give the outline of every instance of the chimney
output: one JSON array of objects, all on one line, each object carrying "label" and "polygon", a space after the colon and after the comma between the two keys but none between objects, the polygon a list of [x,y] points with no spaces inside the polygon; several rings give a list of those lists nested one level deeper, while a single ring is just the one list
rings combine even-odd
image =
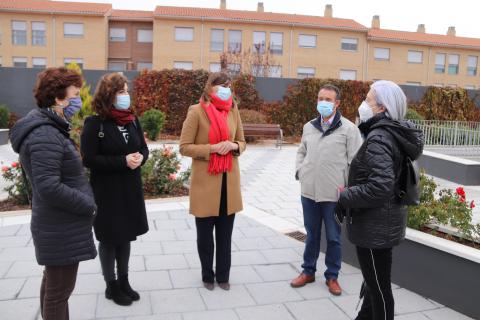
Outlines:
[{"label": "chimney", "polygon": [[371,24],[372,29],[380,29],[380,16],[378,15],[374,15],[372,21],[372,26]]},{"label": "chimney", "polygon": [[324,17],[328,18],[332,18],[333,16],[333,9],[331,4],[328,4],[325,6]]},{"label": "chimney", "polygon": [[418,33],[426,33],[426,31],[425,24],[419,24],[417,30]]},{"label": "chimney", "polygon": [[264,6],[263,2],[258,2],[257,8],[257,12],[264,12]]},{"label": "chimney", "polygon": [[220,9],[226,10],[226,0],[220,0]]},{"label": "chimney", "polygon": [[451,26],[448,28],[447,35],[450,36],[456,36],[456,33],[455,26]]}]

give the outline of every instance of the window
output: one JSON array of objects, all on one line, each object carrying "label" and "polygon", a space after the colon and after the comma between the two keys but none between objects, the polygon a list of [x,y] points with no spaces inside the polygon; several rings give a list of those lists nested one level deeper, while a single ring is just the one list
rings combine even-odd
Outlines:
[{"label": "window", "polygon": [[410,51],[409,49],[408,54],[408,63],[415,63],[419,64],[423,63],[423,52],[421,51]]},{"label": "window", "polygon": [[264,77],[265,75],[265,71],[264,66],[256,64],[253,64],[252,67],[252,75],[256,77]]},{"label": "window", "polygon": [[300,34],[299,37],[299,47],[304,48],[314,48],[316,47],[317,37],[316,35],[310,35]]},{"label": "window", "polygon": [[26,68],[27,66],[27,58],[25,57],[13,57],[13,66],[15,67],[19,67]]},{"label": "window", "polygon": [[150,70],[153,68],[152,62],[137,62],[137,70],[140,71],[145,69]]},{"label": "window", "polygon": [[174,64],[173,68],[177,69],[192,70],[193,68],[193,62],[179,61],[175,61]]},{"label": "window", "polygon": [[413,86],[421,86],[421,82],[408,81],[407,80],[406,85]]},{"label": "window", "polygon": [[195,40],[194,39],[194,28],[190,27],[175,27],[175,41],[188,42]]},{"label": "window", "polygon": [[435,73],[445,73],[446,54],[440,53],[441,54],[436,54],[435,63]]},{"label": "window", "polygon": [[32,59],[32,64],[33,68],[45,68],[46,66],[46,58],[35,57],[33,58]]},{"label": "window", "polygon": [[343,80],[356,80],[357,76],[357,71],[355,70],[340,70],[340,79]]},{"label": "window", "polygon": [[388,48],[374,48],[374,56],[375,60],[389,60],[390,58],[390,49]]},{"label": "window", "polygon": [[477,71],[478,57],[476,56],[468,56],[467,65],[467,75],[470,76],[475,76],[477,75]]},{"label": "window", "polygon": [[282,55],[283,53],[283,33],[272,32],[271,34],[270,32],[270,53],[273,54],[278,55]]},{"label": "window", "polygon": [[153,43],[153,30],[149,29],[140,29],[138,30],[137,31],[137,42],[142,43]]},{"label": "window", "polygon": [[228,51],[232,53],[240,53],[242,49],[242,31],[236,30],[229,30],[229,36]]},{"label": "window", "polygon": [[256,53],[262,54],[265,53],[266,39],[266,33],[264,32],[253,32],[253,52]]},{"label": "window", "polygon": [[109,31],[109,40],[112,42],[125,42],[126,40],[126,29],[124,28],[110,28]]},{"label": "window", "polygon": [[215,52],[223,52],[224,50],[224,30],[222,29],[211,29],[210,49],[210,51]]},{"label": "window", "polygon": [[32,45],[35,46],[45,46],[46,44],[46,29],[45,22],[32,22]]},{"label": "window", "polygon": [[241,65],[239,64],[232,63],[227,65],[227,70],[230,75],[238,75],[240,73],[241,69]]},{"label": "window", "polygon": [[466,84],[465,89],[470,90],[475,90],[476,89],[475,85],[467,85]]},{"label": "window", "polygon": [[269,77],[276,78],[281,78],[282,76],[282,66],[280,65],[276,65],[278,66],[270,66],[269,73]]},{"label": "window", "polygon": [[448,84],[447,87],[456,88],[457,88],[457,84]]},{"label": "window", "polygon": [[64,23],[64,37],[76,38],[80,38],[84,36],[84,24],[82,23]]},{"label": "window", "polygon": [[358,47],[358,39],[354,38],[342,38],[341,43],[341,49],[345,51],[357,51]]},{"label": "window", "polygon": [[221,64],[219,63],[210,63],[210,72],[220,72],[221,70]]},{"label": "window", "polygon": [[108,64],[108,70],[115,71],[126,71],[127,69],[127,62],[123,61],[109,61]]},{"label": "window", "polygon": [[298,67],[297,70],[297,77],[300,78],[307,78],[314,77],[315,75],[315,68],[307,67]]},{"label": "window", "polygon": [[454,75],[458,74],[459,70],[459,55],[449,55],[449,57],[448,74]]},{"label": "window", "polygon": [[24,21],[12,21],[12,44],[15,45],[26,45],[27,41],[27,31],[26,22]]},{"label": "window", "polygon": [[81,58],[65,58],[64,61],[64,65],[66,66],[71,63],[74,62],[79,65],[80,68],[83,69],[83,59]]},{"label": "window", "polygon": [[445,85],[442,83],[436,83],[432,86],[437,87],[442,87]]}]

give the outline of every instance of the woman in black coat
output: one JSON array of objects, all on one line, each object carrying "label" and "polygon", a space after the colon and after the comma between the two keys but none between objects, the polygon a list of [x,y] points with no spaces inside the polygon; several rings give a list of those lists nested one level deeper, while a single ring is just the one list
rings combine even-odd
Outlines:
[{"label": "woman in black coat", "polygon": [[[127,79],[119,73],[112,73],[102,77],[98,85],[92,104],[98,115],[86,119],[81,137],[81,149],[85,166],[90,169],[90,180],[98,207],[94,228],[96,237],[99,242],[99,252],[103,275],[107,285],[105,296],[120,305],[129,305],[140,298],[139,294],[131,288],[128,278],[128,265],[130,254],[130,242],[135,241],[137,236],[144,234],[148,231],[148,227],[140,168],[147,160],[149,153],[139,121],[134,115],[130,107],[130,98],[128,91]],[[117,268],[117,278],[114,269],[116,260]]]},{"label": "woman in black coat", "polygon": [[364,300],[362,307],[356,319],[383,320],[394,320],[394,302],[391,285],[392,249],[404,239],[407,219],[407,207],[400,203],[398,195],[400,173],[406,156],[415,161],[423,152],[423,135],[421,131],[414,129],[410,123],[403,121],[406,111],[406,98],[401,88],[391,81],[377,81],[372,86],[365,100],[359,109],[361,123],[358,127],[366,138],[350,166],[348,188],[341,192],[339,199],[339,208],[349,211],[347,225],[349,240],[357,246],[357,253],[364,280],[363,288]]},{"label": "woman in black coat", "polygon": [[68,300],[75,286],[79,262],[95,258],[97,254],[93,239],[92,224],[96,208],[91,188],[88,182],[80,156],[73,141],[69,138],[70,118],[82,105],[79,92],[83,80],[77,72],[63,68],[49,68],[39,74],[35,90],[35,96],[38,108],[31,111],[12,128],[10,137],[14,151],[20,154],[20,161],[32,188],[32,206],[31,229],[34,247],[38,264],[45,266],[40,292],[41,316],[47,320],[69,319]]}]

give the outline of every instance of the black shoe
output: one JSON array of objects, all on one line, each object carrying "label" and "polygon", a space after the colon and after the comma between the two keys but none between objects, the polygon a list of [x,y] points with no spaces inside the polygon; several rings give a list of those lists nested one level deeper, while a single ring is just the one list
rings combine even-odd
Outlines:
[{"label": "black shoe", "polygon": [[214,283],[208,282],[203,282],[204,287],[208,290],[211,291],[215,290],[214,289]]},{"label": "black shoe", "polygon": [[141,298],[140,297],[139,293],[133,290],[129,284],[128,275],[124,275],[126,276],[119,276],[118,279],[119,286],[122,292],[131,298],[132,301],[137,301]]},{"label": "black shoe", "polygon": [[128,306],[132,304],[132,299],[124,293],[120,289],[119,285],[116,280],[111,281],[107,282],[107,287],[105,293],[106,300],[107,299],[112,300],[117,304],[123,306]]},{"label": "black shoe", "polygon": [[218,282],[218,286],[222,289],[226,291],[229,291],[230,289],[230,284],[227,282]]}]

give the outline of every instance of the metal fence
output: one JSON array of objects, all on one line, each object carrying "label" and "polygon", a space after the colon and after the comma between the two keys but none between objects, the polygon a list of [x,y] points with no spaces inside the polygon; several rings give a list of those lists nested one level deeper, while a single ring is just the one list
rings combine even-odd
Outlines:
[{"label": "metal fence", "polygon": [[423,131],[425,140],[425,149],[439,152],[445,154],[469,158],[480,157],[480,122],[452,121],[422,120],[411,120],[415,127]]}]

